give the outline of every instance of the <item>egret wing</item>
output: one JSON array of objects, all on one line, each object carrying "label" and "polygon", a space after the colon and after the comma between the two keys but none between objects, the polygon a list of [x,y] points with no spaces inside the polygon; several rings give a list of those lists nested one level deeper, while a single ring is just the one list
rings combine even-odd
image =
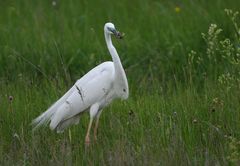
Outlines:
[{"label": "egret wing", "polygon": [[70,105],[71,106],[71,110],[67,113],[64,119],[70,118],[71,117],[82,112],[88,108],[92,105],[103,100],[113,87],[113,72],[112,68],[105,68],[102,70],[97,72],[99,73],[93,77],[86,82],[85,82],[81,84],[81,82],[77,82],[74,86],[75,86],[75,91],[66,99],[66,103]]},{"label": "egret wing", "polygon": [[[79,90],[82,91],[79,89],[77,89],[77,87],[80,88],[85,87],[84,90],[89,92],[91,91],[89,86],[91,85],[92,87],[92,82],[97,79],[100,74],[101,76],[101,72],[105,70],[110,71],[113,69],[114,69],[113,64],[113,63],[109,61],[110,62],[105,62],[97,66],[91,70],[76,82],[74,86],[69,90],[57,101],[43,113],[35,119],[33,120],[32,125],[36,127],[33,128],[35,129],[42,125],[46,124],[56,116],[56,114],[62,107],[64,103],[65,105],[68,98],[68,101],[74,101],[75,104],[79,94]],[[90,100],[87,98],[90,98],[90,93],[86,93],[88,94],[86,98],[86,100]],[[85,105],[80,107],[80,108],[84,108],[86,107],[86,103]],[[90,106],[89,104],[93,101],[89,101],[88,106]],[[81,101],[81,99],[79,104],[80,106]],[[88,85],[86,84],[91,83]]]},{"label": "egret wing", "polygon": [[113,88],[114,70],[113,65],[109,65],[102,67],[101,70],[95,70],[95,74],[90,77],[84,81],[79,80],[76,83],[73,87],[75,89],[72,93],[66,100],[57,110],[54,114],[51,119],[50,127],[51,129],[55,129],[58,125],[67,120],[72,118],[77,115],[89,108],[92,105],[96,103],[101,103],[107,95],[112,89]]}]

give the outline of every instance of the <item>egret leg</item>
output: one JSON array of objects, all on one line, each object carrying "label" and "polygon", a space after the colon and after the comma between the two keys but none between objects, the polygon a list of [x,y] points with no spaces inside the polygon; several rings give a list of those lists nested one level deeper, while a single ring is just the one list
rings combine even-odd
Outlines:
[{"label": "egret leg", "polygon": [[85,139],[85,144],[90,144],[90,137],[89,137],[92,124],[93,118],[90,117],[90,121],[88,127],[87,133]]},{"label": "egret leg", "polygon": [[99,104],[95,104],[91,106],[90,111],[90,121],[88,127],[87,133],[85,138],[85,142],[87,145],[90,144],[90,132],[93,120],[97,113],[99,108]]},{"label": "egret leg", "polygon": [[94,140],[97,141],[97,131],[99,123],[99,120],[102,110],[100,110],[97,115],[97,117],[94,129]]}]

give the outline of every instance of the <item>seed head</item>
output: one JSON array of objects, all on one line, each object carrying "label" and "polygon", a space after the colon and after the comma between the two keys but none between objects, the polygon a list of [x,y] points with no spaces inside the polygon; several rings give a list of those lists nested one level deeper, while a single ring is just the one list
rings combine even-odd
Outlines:
[{"label": "seed head", "polygon": [[12,102],[13,100],[13,96],[9,96],[9,101]]},{"label": "seed head", "polygon": [[198,122],[197,119],[193,119],[193,123],[196,124]]}]

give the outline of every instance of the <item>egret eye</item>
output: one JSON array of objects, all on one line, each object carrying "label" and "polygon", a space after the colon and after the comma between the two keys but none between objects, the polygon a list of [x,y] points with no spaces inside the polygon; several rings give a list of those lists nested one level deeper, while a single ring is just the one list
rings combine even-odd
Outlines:
[{"label": "egret eye", "polygon": [[126,89],[123,89],[123,92],[126,92]]}]

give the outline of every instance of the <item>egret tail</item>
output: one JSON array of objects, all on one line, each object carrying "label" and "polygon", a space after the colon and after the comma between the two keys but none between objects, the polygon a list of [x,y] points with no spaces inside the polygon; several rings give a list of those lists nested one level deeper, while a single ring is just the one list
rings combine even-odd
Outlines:
[{"label": "egret tail", "polygon": [[47,110],[35,119],[32,121],[32,125],[34,126],[33,130],[35,130],[41,126],[43,125],[47,125],[50,120],[51,120],[53,116],[61,105],[62,105],[71,94],[74,90],[74,88],[71,88],[68,92],[57,101]]}]

